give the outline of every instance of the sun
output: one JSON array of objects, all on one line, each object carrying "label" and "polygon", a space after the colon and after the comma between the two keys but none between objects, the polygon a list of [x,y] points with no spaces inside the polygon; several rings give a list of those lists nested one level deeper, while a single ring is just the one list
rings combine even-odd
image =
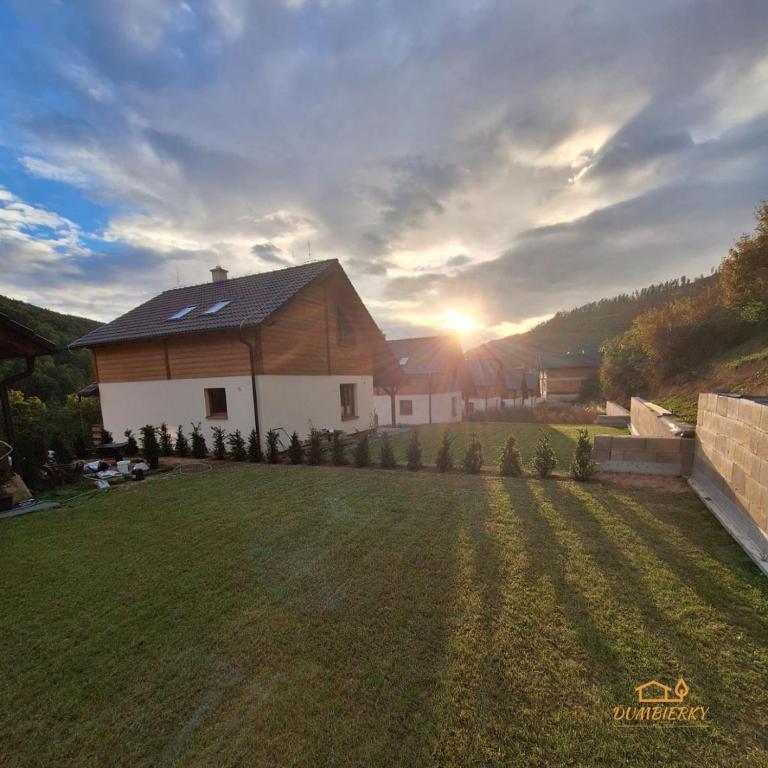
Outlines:
[{"label": "sun", "polygon": [[470,333],[477,328],[477,323],[474,318],[467,314],[449,307],[444,313],[443,318],[443,327],[461,335]]}]

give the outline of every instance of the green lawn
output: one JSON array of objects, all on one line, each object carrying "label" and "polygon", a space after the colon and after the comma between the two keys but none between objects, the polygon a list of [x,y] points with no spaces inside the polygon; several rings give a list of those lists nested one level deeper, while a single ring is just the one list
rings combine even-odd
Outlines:
[{"label": "green lawn", "polygon": [[[765,766],[768,762],[768,582],[682,483],[678,492],[611,485],[346,469],[242,465],[203,474],[174,476],[106,492],[68,508],[0,521],[0,659],[0,762],[5,766],[469,766]],[[710,728],[619,728],[610,722],[613,705],[634,703],[634,687],[653,678],[674,682],[679,674],[689,682],[689,704],[709,707]]]},{"label": "green lawn", "polygon": [[[578,431],[586,426],[567,424],[559,425],[524,423],[464,422],[456,425],[429,425],[417,427],[423,450],[423,462],[433,464],[444,432],[448,429],[453,437],[453,453],[455,464],[459,466],[471,433],[477,433],[483,446],[484,464],[489,467],[497,467],[498,456],[509,434],[515,434],[525,467],[529,465],[541,432],[548,434],[558,459],[558,468],[566,471],[569,469]],[[411,434],[405,432],[394,436],[393,440],[397,461],[404,463],[406,459],[406,447]],[[601,434],[628,434],[626,429],[586,425],[590,435]],[[374,448],[372,456],[378,459],[378,448]]]}]

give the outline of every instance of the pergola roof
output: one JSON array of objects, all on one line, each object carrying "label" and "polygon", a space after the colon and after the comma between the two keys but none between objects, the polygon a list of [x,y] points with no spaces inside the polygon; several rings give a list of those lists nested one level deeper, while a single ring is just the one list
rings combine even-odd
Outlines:
[{"label": "pergola roof", "polygon": [[39,335],[29,328],[0,312],[0,360],[32,357],[51,354],[59,351],[54,343]]}]

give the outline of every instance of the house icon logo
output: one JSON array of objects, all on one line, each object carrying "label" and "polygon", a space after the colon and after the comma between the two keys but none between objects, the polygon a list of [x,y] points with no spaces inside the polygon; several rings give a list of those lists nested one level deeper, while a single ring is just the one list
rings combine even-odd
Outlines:
[{"label": "house icon logo", "polygon": [[654,678],[633,688],[637,695],[637,704],[618,704],[613,707],[612,718],[614,725],[626,727],[670,727],[674,726],[697,727],[708,727],[707,718],[709,714],[709,706],[685,704],[690,690],[684,678],[679,676],[674,686],[663,683]]},{"label": "house icon logo", "polygon": [[683,677],[679,677],[674,689],[656,680],[649,681],[640,685],[635,688],[638,697],[638,701],[642,703],[682,703],[688,694],[689,688]]}]

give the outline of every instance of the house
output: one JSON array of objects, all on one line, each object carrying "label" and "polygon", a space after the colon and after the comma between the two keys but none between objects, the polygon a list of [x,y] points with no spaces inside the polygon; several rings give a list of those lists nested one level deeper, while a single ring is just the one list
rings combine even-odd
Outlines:
[{"label": "house", "polygon": [[389,381],[387,374],[397,370],[383,336],[336,259],[231,279],[220,266],[211,270],[213,282],[168,290],[71,344],[72,348],[91,348],[106,429],[117,436],[146,424],[190,427],[191,423],[224,427],[228,433],[238,428],[245,436],[254,428],[263,444],[266,430],[278,429],[284,443],[294,430],[305,437],[312,427],[351,431],[368,429],[374,422],[374,380]]},{"label": "house", "polygon": [[579,400],[585,385],[592,379],[598,376],[601,363],[599,352],[582,352],[570,352],[543,355],[539,373],[540,377],[540,390],[542,399],[546,401],[573,402]]},{"label": "house", "polygon": [[463,395],[468,385],[464,355],[459,342],[453,335],[436,336],[386,341],[390,351],[398,364],[402,377],[401,382],[388,386],[377,387],[375,395],[375,410],[379,425],[449,423],[462,421],[463,415]]},{"label": "house", "polygon": [[502,404],[506,407],[531,407],[541,402],[540,389],[540,377],[538,372],[524,367],[511,368],[503,367],[503,373],[505,388],[505,393],[502,399]]},{"label": "house", "polygon": [[503,367],[498,360],[488,357],[468,357],[466,363],[472,385],[472,391],[467,398],[466,406],[468,414],[491,409],[498,409],[501,405],[506,392],[506,385]]}]

